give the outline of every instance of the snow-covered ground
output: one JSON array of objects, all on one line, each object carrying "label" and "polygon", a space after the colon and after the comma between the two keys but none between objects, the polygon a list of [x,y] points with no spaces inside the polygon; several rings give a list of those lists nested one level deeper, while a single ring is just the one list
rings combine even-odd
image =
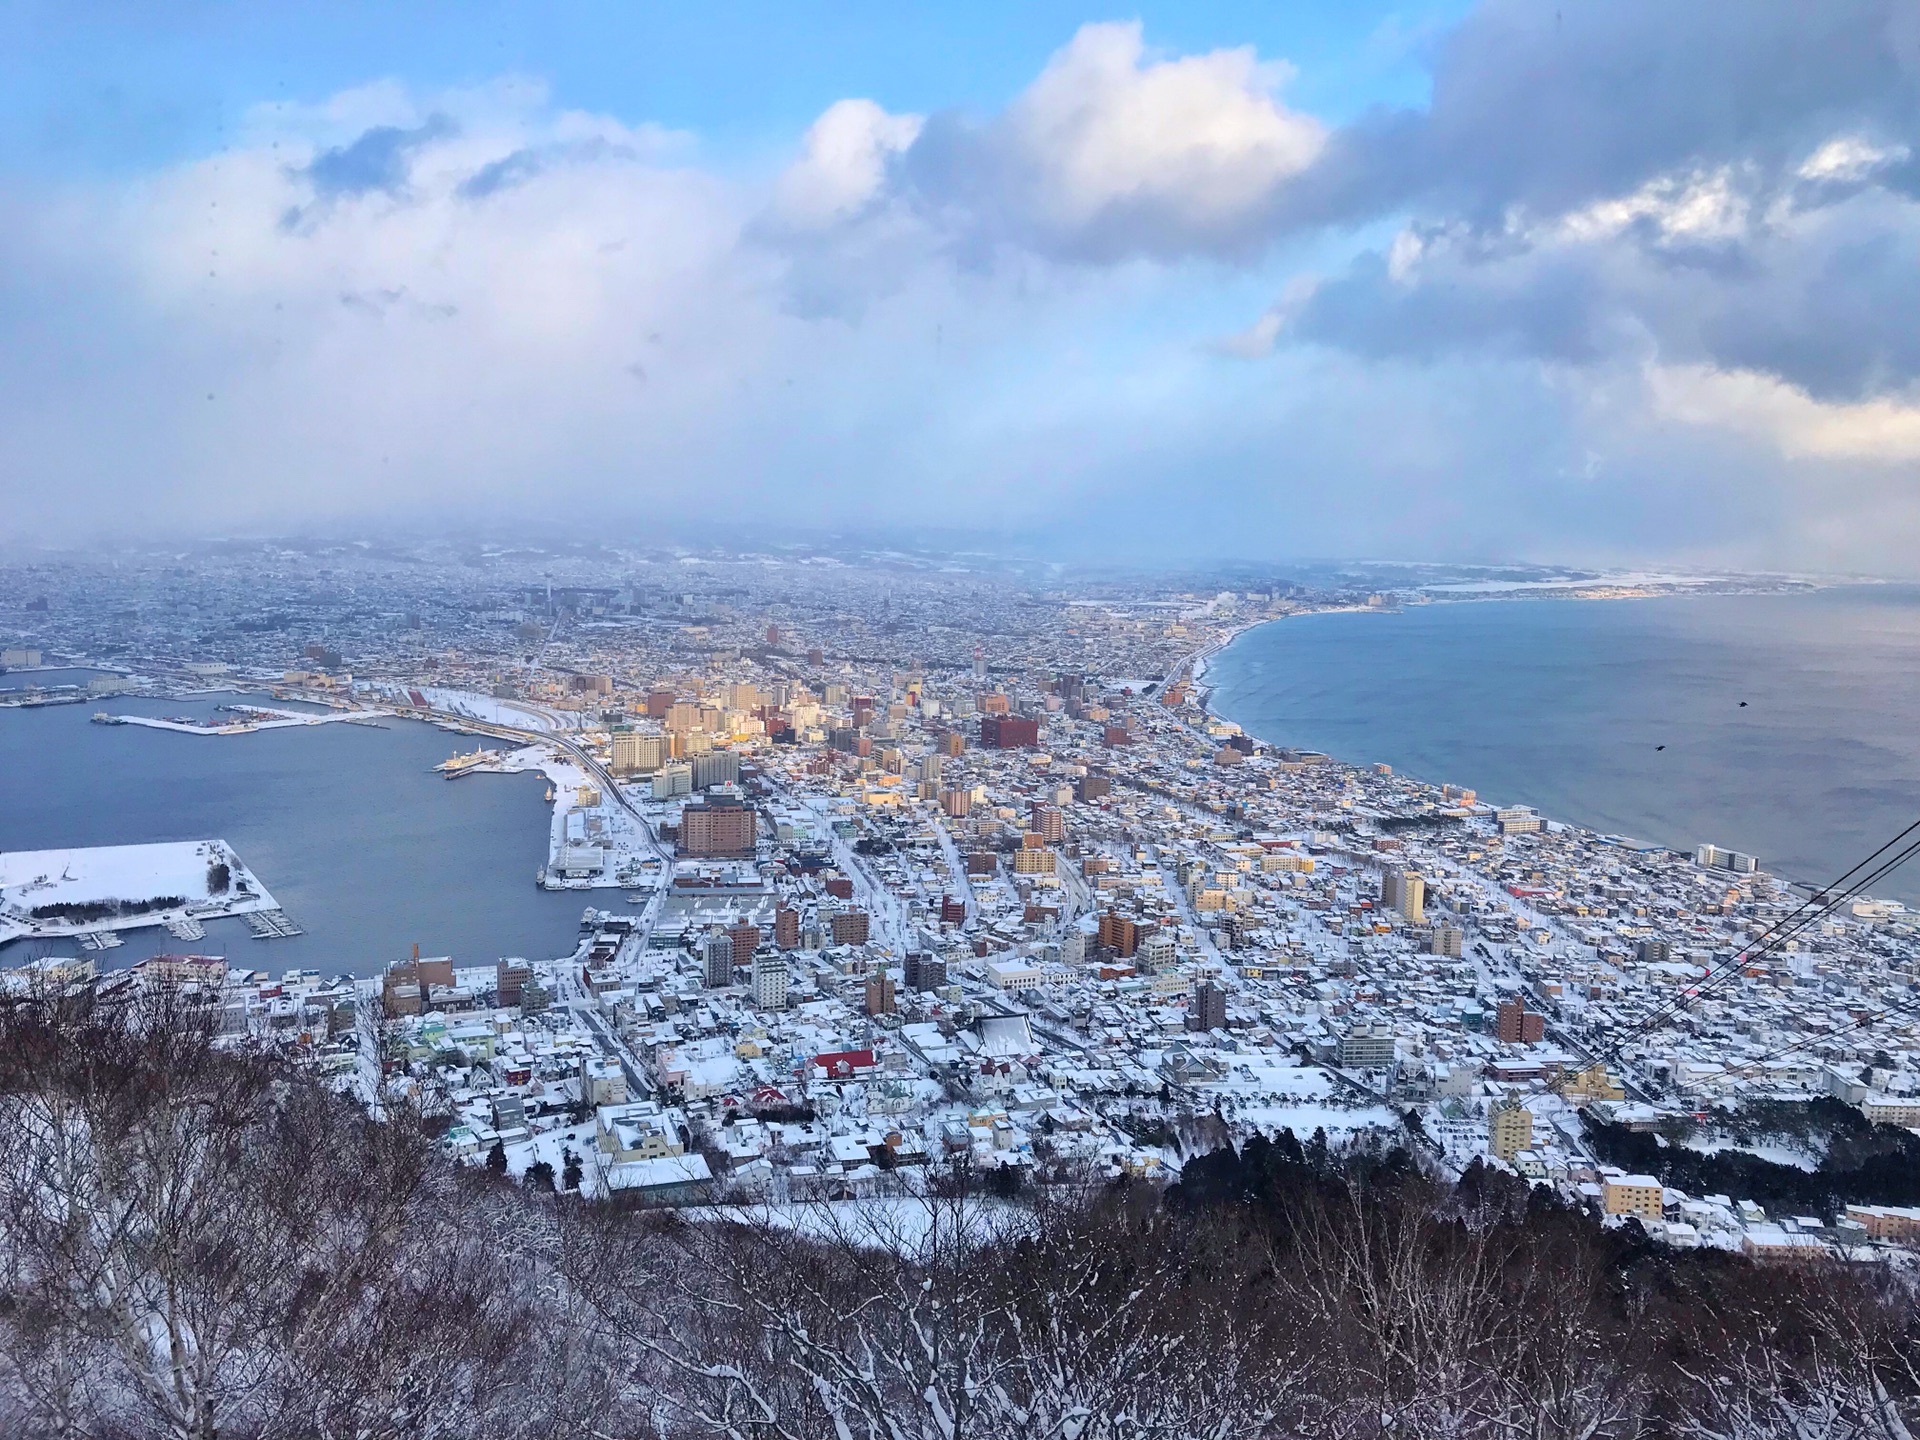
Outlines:
[{"label": "snow-covered ground", "polygon": [[339,722],[365,722],[388,712],[378,711],[331,711],[319,714],[250,706],[246,709],[253,715],[268,715],[270,719],[236,718],[229,722],[216,725],[131,714],[112,716],[111,723],[126,724],[195,735],[232,735],[272,729],[318,725]]},{"label": "snow-covered ground", "polygon": [[[209,840],[57,850],[0,852],[0,943],[25,936],[46,937],[156,925],[176,916],[207,918],[277,909],[279,904],[223,840]],[[137,903],[165,897],[181,897],[186,904],[172,909],[87,919],[34,918],[32,912],[45,906],[120,901]],[[228,885],[224,891],[210,891],[210,873],[216,861],[228,867]]]}]

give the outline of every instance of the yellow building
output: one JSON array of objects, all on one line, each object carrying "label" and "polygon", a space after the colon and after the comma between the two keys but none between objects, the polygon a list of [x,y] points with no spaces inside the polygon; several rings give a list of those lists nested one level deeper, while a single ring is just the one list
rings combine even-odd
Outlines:
[{"label": "yellow building", "polygon": [[1625,1099],[1625,1091],[1603,1066],[1595,1065],[1574,1074],[1567,1079],[1562,1088],[1562,1094],[1571,1103],[1577,1106],[1593,1101],[1617,1102]]},{"label": "yellow building", "polygon": [[1603,1178],[1603,1202],[1606,1215],[1632,1215],[1642,1218],[1661,1219],[1664,1207],[1664,1192],[1661,1183],[1652,1176],[1614,1174]]},{"label": "yellow building", "polygon": [[1511,1163],[1520,1152],[1530,1149],[1532,1142],[1532,1116],[1530,1111],[1516,1101],[1509,1100],[1498,1105],[1491,1111],[1489,1118],[1489,1152],[1504,1162]]}]

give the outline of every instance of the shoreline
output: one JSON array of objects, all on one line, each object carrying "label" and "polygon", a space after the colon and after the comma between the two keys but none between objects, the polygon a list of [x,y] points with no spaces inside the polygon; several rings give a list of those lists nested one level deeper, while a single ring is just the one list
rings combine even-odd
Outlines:
[{"label": "shoreline", "polygon": [[[1196,704],[1204,716],[1239,727],[1243,733],[1274,749],[1305,748],[1259,735],[1215,705],[1219,686],[1204,683],[1205,668],[1235,643],[1255,631],[1311,615],[1353,613],[1391,615],[1404,613],[1406,607],[1377,607],[1362,605],[1308,608],[1235,627],[1215,643],[1196,653],[1190,662]],[[1897,584],[1891,581],[1848,581],[1796,584],[1789,588],[1665,591],[1654,594],[1591,596],[1524,594],[1475,595],[1430,602],[1437,604],[1481,603],[1486,601],[1543,600],[1687,599],[1732,596],[1802,595],[1827,590]],[[1530,809],[1550,825],[1572,830],[1597,842],[1611,843],[1626,838],[1550,813],[1534,801],[1523,799],[1509,802],[1512,806]],[[1807,880],[1762,866],[1760,870],[1790,888],[1816,896],[1831,889],[1830,882]],[[1396,765],[1394,773],[1432,792],[1437,802],[1446,783],[1403,771]],[[1691,858],[1694,848],[1657,840],[1646,842],[1673,855]],[[1372,762],[1353,761],[1327,751],[1334,763],[1349,768],[1363,768]],[[1851,897],[1858,902],[1892,903],[1904,910],[1914,908],[1901,901],[1881,902],[1864,893]],[[1500,808],[1482,797],[1480,805]]]}]

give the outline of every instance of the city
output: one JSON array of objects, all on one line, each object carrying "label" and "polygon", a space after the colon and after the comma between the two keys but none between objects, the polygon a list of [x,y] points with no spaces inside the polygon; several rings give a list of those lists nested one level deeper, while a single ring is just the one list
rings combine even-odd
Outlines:
[{"label": "city", "polygon": [[[1367,763],[1265,745],[1208,708],[1207,659],[1248,626],[1311,610],[1421,603],[1427,594],[1285,588],[1204,594],[1143,582],[1049,588],[1003,572],[716,553],[540,568],[498,561],[484,583],[411,587],[405,568],[353,555],[248,557],[272,573],[273,610],[251,608],[262,581],[182,566],[120,573],[122,623],[102,621],[100,576],[62,594],[62,573],[9,576],[33,601],[7,653],[28,666],[100,667],[75,695],[91,703],[150,692],[271,695],[242,718],[413,718],[478,740],[443,773],[544,772],[553,804],[548,863],[524,882],[577,893],[587,908],[570,955],[399,957],[355,977],[180,953],[111,969],[78,945],[9,970],[13,985],[188,986],[218,1006],[223,1034],[272,1036],[369,1105],[401,1091],[429,1112],[449,1155],[666,1203],[781,1203],[912,1192],[914,1171],[955,1155],[1032,1180],[1092,1174],[1171,1182],[1189,1157],[1257,1134],[1412,1140],[1449,1174],[1490,1163],[1608,1217],[1632,1216],[1660,1241],[1774,1258],[1857,1253],[1920,1235],[1920,1209],[1860,1203],[1826,1215],[1779,1213],[1746,1194],[1692,1194],[1613,1164],[1622,1132],[1816,1167],[1831,1139],[1818,1122],[1742,1140],[1749,1110],[1833,1099],[1870,1124],[1920,1124],[1913,1008],[1920,933],[1902,905],[1863,893],[1832,904],[1711,843],[1687,853],[1602,834]],[[31,890],[15,886],[0,913],[26,927]]]}]

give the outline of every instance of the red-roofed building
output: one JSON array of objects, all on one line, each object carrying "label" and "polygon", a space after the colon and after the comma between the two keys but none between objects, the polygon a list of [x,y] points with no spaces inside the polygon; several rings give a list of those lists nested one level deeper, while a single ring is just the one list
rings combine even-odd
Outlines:
[{"label": "red-roofed building", "polygon": [[876,1063],[873,1049],[860,1049],[840,1052],[823,1053],[814,1057],[813,1065],[825,1071],[828,1079],[841,1079],[854,1078],[873,1069]]}]

